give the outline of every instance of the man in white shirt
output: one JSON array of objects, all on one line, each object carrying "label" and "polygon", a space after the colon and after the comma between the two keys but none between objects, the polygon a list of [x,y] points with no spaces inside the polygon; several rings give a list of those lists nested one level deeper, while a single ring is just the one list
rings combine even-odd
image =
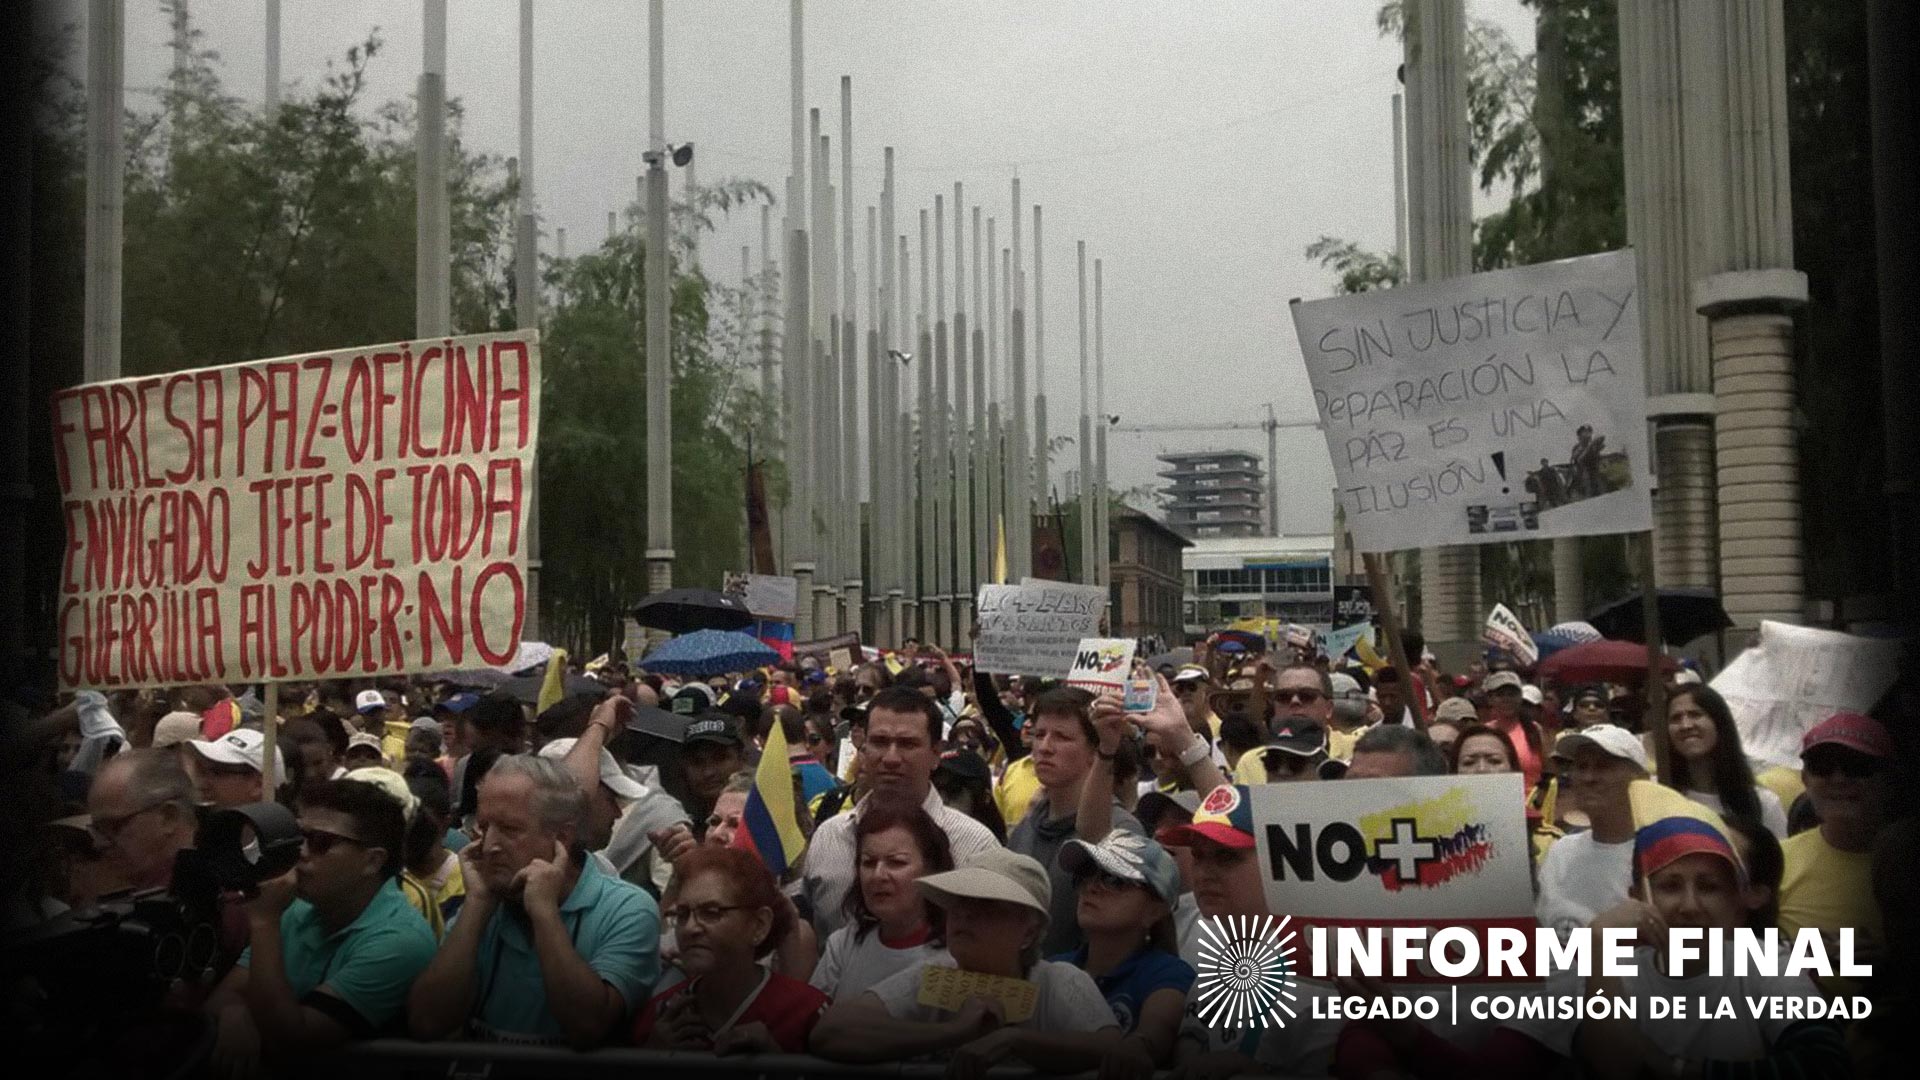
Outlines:
[{"label": "man in white shirt", "polygon": [[941,759],[943,715],[938,705],[914,689],[894,686],[875,695],[869,704],[866,739],[862,751],[862,776],[872,792],[852,809],[821,824],[810,841],[805,858],[804,883],[815,929],[822,940],[848,921],[843,907],[847,893],[857,882],[857,856],[854,829],[863,808],[874,795],[907,799],[922,806],[949,837],[955,864],[962,864],[979,852],[1000,846],[986,826],[947,807],[932,786],[932,776]]},{"label": "man in white shirt", "polygon": [[1637,736],[1616,725],[1599,724],[1562,736],[1553,751],[1566,792],[1574,796],[1592,824],[1589,830],[1555,840],[1540,863],[1537,914],[1540,924],[1562,932],[1589,925],[1595,916],[1627,899],[1631,887],[1634,825],[1627,787],[1634,780],[1647,778],[1650,770],[1646,752]]}]

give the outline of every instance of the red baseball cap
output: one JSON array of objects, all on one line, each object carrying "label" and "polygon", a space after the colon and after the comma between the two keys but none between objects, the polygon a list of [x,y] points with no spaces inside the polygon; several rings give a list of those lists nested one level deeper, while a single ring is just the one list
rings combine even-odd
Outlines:
[{"label": "red baseball cap", "polygon": [[1892,757],[1895,753],[1895,746],[1889,731],[1878,721],[1860,713],[1842,712],[1829,717],[1809,730],[1803,738],[1802,756],[1819,746],[1832,744],[1842,746],[1876,758]]}]

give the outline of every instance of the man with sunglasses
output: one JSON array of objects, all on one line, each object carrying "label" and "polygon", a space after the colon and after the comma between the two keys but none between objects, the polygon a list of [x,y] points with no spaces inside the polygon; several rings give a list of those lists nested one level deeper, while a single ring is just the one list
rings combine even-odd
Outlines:
[{"label": "man with sunglasses", "polygon": [[238,1067],[258,1060],[263,1049],[283,1066],[354,1039],[379,1035],[398,1020],[413,982],[435,956],[433,931],[398,889],[396,879],[403,865],[404,809],[391,793],[368,781],[321,780],[302,787],[297,817],[304,842],[295,870],[262,883],[246,905],[251,945],[211,1000],[208,1008],[220,1018],[215,1063]]},{"label": "man with sunglasses", "polygon": [[[1896,750],[1890,733],[1878,721],[1858,713],[1839,713],[1812,727],[1803,738],[1802,777],[1820,824],[1783,842],[1784,867],[1779,894],[1779,922],[1783,935],[1791,936],[1804,927],[1818,927],[1828,938],[1831,955],[1839,928],[1854,928],[1856,959],[1874,964],[1884,944],[1883,920],[1872,891],[1872,848],[1891,815],[1891,764]],[[1861,988],[1842,979],[1817,979],[1829,994],[1853,994]]]},{"label": "man with sunglasses", "polygon": [[[1326,732],[1333,713],[1331,676],[1310,664],[1291,664],[1274,675],[1274,687],[1267,693],[1275,714],[1268,724],[1266,745],[1261,752],[1244,754],[1236,765],[1234,782],[1244,784],[1316,779],[1318,763],[1325,760]],[[1278,752],[1268,754],[1266,746]]]}]

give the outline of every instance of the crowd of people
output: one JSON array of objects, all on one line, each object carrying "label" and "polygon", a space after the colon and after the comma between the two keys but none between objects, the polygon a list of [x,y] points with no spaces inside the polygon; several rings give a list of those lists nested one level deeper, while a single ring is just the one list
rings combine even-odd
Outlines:
[{"label": "crowd of people", "polygon": [[[1726,700],[1688,672],[1665,690],[1664,716],[1645,717],[1645,695],[1620,685],[1547,685],[1500,653],[1448,674],[1413,639],[1408,673],[1289,648],[1227,654],[1195,642],[1195,663],[1145,672],[1157,694],[1148,712],[1046,681],[989,674],[917,641],[839,672],[813,660],[703,679],[669,678],[617,662],[595,665],[597,688],[545,708],[434,676],[282,686],[272,757],[258,688],[208,686],[76,696],[34,721],[36,827],[9,915],[17,930],[134,890],[166,889],[208,810],[276,800],[295,813],[302,845],[294,869],[221,900],[215,978],[169,995],[215,1025],[214,1061],[231,1075],[294,1065],[358,1039],[393,1036],[733,1054],[800,1053],[847,1064],[935,1058],[960,1078],[1002,1063],[1123,1080],[1169,1069],[1205,1079],[1255,1073],[1445,1076],[1551,1070],[1570,1059],[1597,1076],[1833,1076],[1871,1068],[1888,1035],[1876,1022],[1618,1019],[1444,1027],[1409,1020],[1297,1020],[1282,1028],[1219,1029],[1200,1017],[1201,918],[1273,914],[1257,852],[1253,788],[1394,777],[1514,773],[1523,780],[1538,922],[1554,928],[1631,927],[1656,958],[1667,926],[1853,929],[1856,957],[1891,974],[1874,982],[1673,978],[1652,962],[1637,980],[1576,979],[1571,992],[1869,995],[1894,1016],[1910,1002],[1915,943],[1905,881],[1920,833],[1896,811],[1895,736],[1876,718],[1843,712],[1806,732],[1799,767],[1753,770]],[[1725,840],[1658,862],[1637,849],[1631,787],[1654,779],[1725,821]],[[805,854],[776,875],[751,843],[756,770],[768,744],[785,745]],[[1301,982],[1303,997],[1422,993],[1370,983]],[[1651,724],[1664,725],[1669,760],[1658,769]]]}]

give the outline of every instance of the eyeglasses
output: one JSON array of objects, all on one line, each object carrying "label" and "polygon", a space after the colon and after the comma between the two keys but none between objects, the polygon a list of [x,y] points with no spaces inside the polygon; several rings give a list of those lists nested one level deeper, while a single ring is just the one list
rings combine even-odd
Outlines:
[{"label": "eyeglasses", "polygon": [[1850,779],[1863,780],[1871,778],[1880,771],[1882,763],[1879,759],[1851,753],[1843,755],[1821,755],[1804,759],[1804,765],[1808,772],[1821,777],[1828,777],[1838,772]]},{"label": "eyeglasses", "polygon": [[1082,887],[1096,887],[1111,891],[1122,891],[1137,887],[1145,887],[1142,883],[1124,878],[1104,870],[1098,870],[1085,875],[1081,880]]},{"label": "eyeglasses", "polygon": [[166,805],[166,799],[158,802],[148,804],[123,815],[107,817],[95,816],[92,822],[92,829],[108,842],[112,842],[138,817]]},{"label": "eyeglasses", "polygon": [[1273,696],[1276,701],[1285,704],[1311,704],[1323,699],[1325,695],[1318,689],[1306,688],[1294,688],[1292,689],[1281,689],[1273,691]]},{"label": "eyeglasses", "polygon": [[340,843],[346,843],[364,847],[364,842],[356,838],[326,830],[306,828],[301,828],[301,833],[306,850],[317,856],[326,856],[334,846]]},{"label": "eyeglasses", "polygon": [[811,732],[805,735],[805,742],[810,745],[824,743],[826,740],[824,736],[816,732]]},{"label": "eyeglasses", "polygon": [[663,914],[676,926],[684,926],[695,920],[704,926],[712,926],[729,913],[745,909],[745,905],[724,905],[716,903],[707,903],[692,907],[681,905],[670,908]]}]

